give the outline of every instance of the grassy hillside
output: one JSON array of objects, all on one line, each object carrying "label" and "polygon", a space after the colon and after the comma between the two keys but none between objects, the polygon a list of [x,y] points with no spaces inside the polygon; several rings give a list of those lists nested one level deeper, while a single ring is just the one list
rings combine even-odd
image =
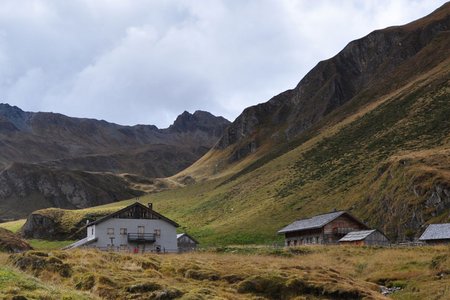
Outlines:
[{"label": "grassy hillside", "polygon": [[[410,238],[421,233],[425,223],[436,221],[449,221],[450,203],[447,199],[450,185],[449,167],[450,163],[450,97],[450,59],[393,92],[374,99],[366,104],[367,99],[358,99],[344,106],[322,122],[319,129],[307,132],[296,141],[277,147],[258,158],[258,154],[231,167],[232,172],[226,172],[184,187],[141,197],[141,202],[153,202],[155,209],[173,219],[195,236],[205,245],[253,243],[273,243],[281,240],[275,231],[296,219],[337,209],[349,210],[372,226],[382,229],[393,240]],[[61,227],[61,232],[75,233],[85,222],[132,203],[134,199],[89,209],[70,211],[48,209],[35,212],[53,218]]]},{"label": "grassy hillside", "polygon": [[33,299],[214,299],[389,299],[381,295],[379,285],[402,288],[391,296],[395,299],[447,299],[450,295],[450,276],[450,263],[448,247],[386,248],[323,247],[315,246],[285,250],[260,247],[220,248],[210,252],[175,255],[136,255],[91,251],[54,251],[50,253],[33,251],[8,257],[0,256],[3,262],[0,272],[0,298],[10,299],[12,295],[23,295]]}]

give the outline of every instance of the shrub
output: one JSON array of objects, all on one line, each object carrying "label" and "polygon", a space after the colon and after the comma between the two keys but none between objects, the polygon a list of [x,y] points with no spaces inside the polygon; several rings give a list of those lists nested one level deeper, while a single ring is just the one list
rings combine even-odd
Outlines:
[{"label": "shrub", "polygon": [[142,293],[155,291],[160,289],[163,287],[159,284],[154,282],[145,282],[147,283],[143,283],[130,286],[126,288],[126,291],[129,293]]},{"label": "shrub", "polygon": [[79,290],[88,290],[92,289],[95,285],[95,277],[93,274],[87,273],[89,274],[84,274],[77,282],[75,285],[75,288]]},{"label": "shrub", "polygon": [[246,279],[240,282],[237,289],[239,293],[249,293],[260,294],[272,298],[279,299],[281,296],[284,287],[285,279],[281,277],[277,276],[261,276],[253,276]]}]

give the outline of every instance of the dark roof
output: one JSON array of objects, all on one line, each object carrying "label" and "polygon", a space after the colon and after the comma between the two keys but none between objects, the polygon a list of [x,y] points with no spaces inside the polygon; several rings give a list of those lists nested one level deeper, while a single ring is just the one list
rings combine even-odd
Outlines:
[{"label": "dark roof", "polygon": [[87,245],[94,242],[98,240],[98,238],[91,239],[87,239],[89,238],[87,237],[73,243],[62,248],[60,249],[63,250],[67,250],[71,249],[76,248]]},{"label": "dark roof", "polygon": [[180,233],[182,234],[177,234],[177,240],[182,237],[185,236],[189,237],[189,238],[197,244],[199,244],[199,242],[194,238],[190,235],[186,233]]},{"label": "dark roof", "polygon": [[180,225],[174,221],[173,221],[166,217],[158,213],[152,209],[138,202],[136,202],[126,207],[108,215],[86,225],[87,227],[89,226],[98,224],[103,222],[126,211],[136,206],[138,206],[144,209],[149,211],[150,213],[154,215],[160,219],[164,220],[178,228]]},{"label": "dark roof", "polygon": [[319,215],[306,219],[297,220],[278,231],[279,234],[288,232],[299,231],[322,228],[322,227],[339,217],[345,214],[346,215],[353,219],[357,222],[365,226],[366,225],[345,211],[339,211],[335,212]]},{"label": "dark roof", "polygon": [[450,223],[444,223],[440,224],[430,224],[426,229],[419,239],[420,240],[435,240],[450,239]]},{"label": "dark roof", "polygon": [[340,242],[355,241],[359,241],[363,240],[373,233],[377,231],[378,230],[375,229],[371,230],[366,230],[356,231],[350,232],[338,241]]}]

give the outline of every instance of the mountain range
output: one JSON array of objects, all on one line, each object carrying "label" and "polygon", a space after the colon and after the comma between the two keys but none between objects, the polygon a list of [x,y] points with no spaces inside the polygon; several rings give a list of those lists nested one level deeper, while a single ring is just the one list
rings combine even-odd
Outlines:
[{"label": "mountain range", "polygon": [[[197,111],[192,114],[184,111],[169,128],[161,129],[151,125],[124,126],[92,119],[71,118],[60,114],[40,112],[26,112],[17,107],[0,103],[0,217],[7,218],[22,217],[36,209],[48,207],[79,208],[111,202],[141,195],[155,184],[155,178],[170,176],[187,167],[209,150],[221,135],[229,121],[221,117],[216,117],[207,112]],[[163,188],[165,183],[156,181]]]}]

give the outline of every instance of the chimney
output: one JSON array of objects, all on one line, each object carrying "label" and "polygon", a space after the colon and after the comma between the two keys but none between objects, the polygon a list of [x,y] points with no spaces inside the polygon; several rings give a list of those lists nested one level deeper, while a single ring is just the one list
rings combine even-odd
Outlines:
[{"label": "chimney", "polygon": [[150,208],[152,211],[153,206],[152,203],[148,203],[149,210]]}]

